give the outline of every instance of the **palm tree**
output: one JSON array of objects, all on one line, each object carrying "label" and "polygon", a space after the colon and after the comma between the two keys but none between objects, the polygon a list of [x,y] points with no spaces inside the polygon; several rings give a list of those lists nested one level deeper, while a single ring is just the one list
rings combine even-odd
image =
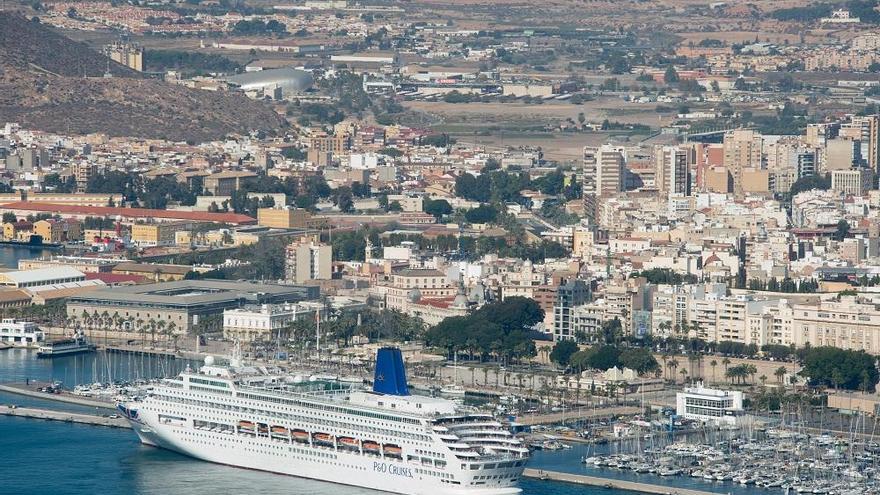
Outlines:
[{"label": "palm tree", "polygon": [[725,374],[726,376],[728,369],[729,365],[731,364],[731,360],[729,358],[725,357],[722,361],[722,365],[724,366]]},{"label": "palm tree", "polygon": [[760,382],[761,380],[762,387],[764,387],[767,379],[767,376],[762,374],[759,378]]},{"label": "palm tree", "polygon": [[686,383],[688,378],[688,371],[686,368],[682,368],[679,373],[682,375],[682,383]]},{"label": "palm tree", "polygon": [[716,376],[715,371],[718,364],[718,362],[714,359],[712,359],[709,364],[712,368],[712,381],[715,382],[716,380]]},{"label": "palm tree", "polygon": [[786,375],[787,371],[787,369],[783,366],[778,367],[774,372],[775,377],[776,376],[778,382],[782,385],[784,377]]},{"label": "palm tree", "polygon": [[150,318],[147,323],[148,328],[150,329],[151,335],[151,345],[155,346],[155,334],[157,323],[155,319],[151,318]]},{"label": "palm tree", "polygon": [[145,343],[144,336],[143,337],[145,328],[143,327],[144,321],[143,319],[137,318],[135,321],[135,326],[134,328],[135,332],[141,333],[142,335],[141,341],[142,347],[143,347]]},{"label": "palm tree", "polygon": [[672,375],[671,375],[673,382],[676,380],[675,376],[675,372],[677,369],[679,364],[678,360],[674,357],[669,361],[668,365],[672,370]]}]

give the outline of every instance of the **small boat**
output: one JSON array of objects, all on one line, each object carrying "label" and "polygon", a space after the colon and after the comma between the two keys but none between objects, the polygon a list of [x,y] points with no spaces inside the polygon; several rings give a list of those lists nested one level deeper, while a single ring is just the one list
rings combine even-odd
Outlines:
[{"label": "small boat", "polygon": [[284,427],[278,426],[272,426],[271,428],[271,432],[273,436],[281,436],[286,437],[288,434],[288,429]]},{"label": "small boat", "polygon": [[349,437],[340,437],[338,440],[340,445],[344,447],[356,449],[360,448],[359,447],[359,443],[356,439]]},{"label": "small boat", "polygon": [[239,424],[239,429],[244,431],[253,432],[254,430],[254,424],[253,422],[245,421],[240,421]]},{"label": "small boat", "polygon": [[300,442],[307,443],[309,438],[309,434],[306,431],[302,430],[294,430],[293,429],[292,434],[294,440]]},{"label": "small boat", "polygon": [[333,438],[331,435],[324,433],[313,433],[313,439],[316,443],[329,444],[333,445]]},{"label": "small boat", "polygon": [[96,351],[96,346],[88,342],[84,335],[79,334],[71,338],[46,342],[38,348],[37,358],[49,358],[91,352]]},{"label": "small boat", "polygon": [[378,453],[380,449],[380,445],[376,442],[372,441],[364,441],[362,444],[364,451],[370,452],[374,452]]},{"label": "small boat", "polygon": [[383,448],[384,454],[395,457],[401,457],[402,453],[402,449],[399,446],[391,444],[386,444]]},{"label": "small boat", "polygon": [[449,385],[451,386],[442,387],[440,390],[441,394],[452,396],[463,396],[467,393],[464,388],[458,385]]}]

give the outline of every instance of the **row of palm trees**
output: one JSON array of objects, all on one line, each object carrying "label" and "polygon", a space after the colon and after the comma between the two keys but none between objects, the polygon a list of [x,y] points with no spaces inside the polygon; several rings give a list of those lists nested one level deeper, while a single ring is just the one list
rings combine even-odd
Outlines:
[{"label": "row of palm trees", "polygon": [[151,333],[151,343],[155,345],[157,333],[165,337],[166,341],[173,339],[175,347],[178,336],[176,332],[178,327],[176,323],[160,319],[150,318],[146,320],[130,316],[124,317],[115,311],[112,315],[106,310],[101,313],[84,311],[78,316],[69,316],[66,322],[68,327],[79,328],[84,328],[94,331],[104,330],[105,345],[108,339],[108,331],[132,331],[141,334],[141,346],[145,345],[147,332]]},{"label": "row of palm trees", "polygon": [[[756,382],[755,377],[758,371],[754,364],[742,364],[731,367],[731,360],[725,356],[720,363],[724,369],[724,375],[730,383],[739,383],[744,384],[747,377],[751,378],[752,383]],[[657,370],[658,378],[661,372],[665,379],[676,380],[676,372],[681,364],[675,355],[664,354],[661,356],[663,363],[662,369]],[[688,354],[688,360],[693,370],[695,364],[698,371],[702,369],[703,354]],[[782,386],[784,378],[788,371],[785,366],[780,366],[774,372],[777,382]],[[716,372],[719,363],[715,358],[708,363],[712,370],[712,382],[717,383]],[[699,377],[689,377],[690,372],[685,367],[677,372],[682,376],[682,382],[701,378]],[[762,385],[766,385],[768,379],[767,375],[760,375],[759,379]]]}]

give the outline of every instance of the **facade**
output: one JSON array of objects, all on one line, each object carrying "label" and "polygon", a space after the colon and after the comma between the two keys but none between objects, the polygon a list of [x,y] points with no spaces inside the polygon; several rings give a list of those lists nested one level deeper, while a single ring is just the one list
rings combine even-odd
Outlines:
[{"label": "facade", "polygon": [[80,221],[73,219],[66,219],[62,220],[54,219],[45,219],[33,223],[33,234],[41,236],[44,242],[51,243],[58,243],[82,240],[82,227]]},{"label": "facade", "polygon": [[307,210],[299,208],[258,208],[258,219],[257,223],[262,226],[281,229],[290,229],[297,228],[302,229],[319,227],[324,222],[313,219],[312,214]]},{"label": "facade", "polygon": [[4,318],[0,323],[0,343],[9,344],[13,346],[29,347],[39,345],[44,339],[44,334],[39,329],[35,323],[31,322],[19,321],[14,319]]},{"label": "facade", "polygon": [[332,278],[332,246],[304,239],[290,244],[285,251],[285,278],[288,282],[301,283],[317,280],[328,280]]},{"label": "facade", "polygon": [[596,225],[596,213],[599,199],[605,197],[613,197],[623,190],[625,173],[625,157],[623,149],[609,145],[605,145],[598,147],[585,147],[583,151],[583,193],[585,214],[591,225]]},{"label": "facade", "polygon": [[277,338],[286,340],[290,338],[289,328],[291,323],[301,318],[310,318],[314,320],[317,308],[301,306],[294,304],[264,304],[259,306],[246,306],[242,308],[226,309],[223,313],[223,335],[225,339],[247,342],[261,341],[266,342]]},{"label": "facade", "polygon": [[731,425],[737,423],[737,418],[743,414],[743,393],[739,391],[729,391],[707,388],[701,384],[694,387],[686,387],[683,391],[676,394],[676,414],[681,417],[718,425],[726,424]]},{"label": "facade", "polygon": [[871,189],[873,178],[873,172],[869,169],[853,169],[849,170],[834,170],[831,174],[831,190],[848,196],[863,196]]},{"label": "facade", "polygon": [[109,45],[104,48],[104,54],[112,60],[118,63],[126,66],[136,71],[143,72],[144,68],[143,58],[144,54],[144,49],[134,43],[128,43],[116,42]]},{"label": "facade", "polygon": [[55,267],[32,270],[16,271],[0,273],[0,285],[14,288],[33,290],[41,287],[81,282],[86,280],[85,274],[75,269],[68,267]]},{"label": "facade", "polygon": [[320,293],[318,287],[295,286],[215,280],[185,280],[144,285],[108,288],[70,297],[67,304],[67,315],[82,326],[86,326],[88,315],[107,313],[119,319],[119,329],[136,331],[149,328],[150,322],[164,322],[165,329],[173,326],[173,333],[185,334],[197,327],[203,332],[217,332],[222,330],[222,315],[224,310],[243,306],[247,304],[269,304],[288,303],[316,299]]},{"label": "facade", "polygon": [[131,241],[139,247],[158,247],[176,245],[176,232],[191,231],[196,224],[189,222],[162,222],[156,223],[133,224],[131,227]]},{"label": "facade", "polygon": [[66,267],[72,268],[84,273],[109,273],[120,260],[116,260],[103,258],[83,257],[69,256],[55,256],[47,259],[25,259],[19,260],[18,269],[23,271],[47,268]]},{"label": "facade", "polygon": [[744,197],[745,193],[743,186],[743,170],[748,169],[762,169],[762,148],[763,138],[760,133],[750,130],[734,130],[725,134],[723,145],[723,165],[731,175],[734,195],[738,198]]},{"label": "facade", "polygon": [[205,190],[209,191],[214,196],[229,196],[240,188],[243,180],[256,177],[254,172],[228,170],[210,175],[204,178],[204,184]]},{"label": "facade", "polygon": [[560,285],[556,294],[556,301],[553,308],[554,320],[553,335],[554,341],[565,340],[570,340],[575,338],[575,329],[574,318],[572,312],[575,307],[585,304],[590,298],[590,289],[583,280],[575,279]]}]

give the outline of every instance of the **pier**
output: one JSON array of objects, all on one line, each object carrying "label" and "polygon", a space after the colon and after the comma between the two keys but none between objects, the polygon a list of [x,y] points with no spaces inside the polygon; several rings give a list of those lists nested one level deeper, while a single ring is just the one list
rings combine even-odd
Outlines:
[{"label": "pier", "polygon": [[[61,402],[79,405],[105,409],[115,410],[115,405],[111,402],[102,401],[75,396],[68,393],[53,394],[42,392],[28,388],[23,384],[0,384],[0,391],[39,399]],[[33,382],[32,386],[38,385]]]},{"label": "pier", "polygon": [[0,406],[0,415],[21,417],[25,418],[83,424],[99,426],[122,428],[131,428],[126,419],[120,418],[106,417],[49,410],[43,409],[16,407],[5,406]]},{"label": "pier", "polygon": [[719,495],[719,492],[712,492],[699,490],[680,488],[672,486],[641,483],[607,478],[579,475],[554,471],[541,470],[528,468],[523,471],[523,476],[536,479],[563,482],[582,485],[602,487],[612,489],[624,490],[661,495]]}]

